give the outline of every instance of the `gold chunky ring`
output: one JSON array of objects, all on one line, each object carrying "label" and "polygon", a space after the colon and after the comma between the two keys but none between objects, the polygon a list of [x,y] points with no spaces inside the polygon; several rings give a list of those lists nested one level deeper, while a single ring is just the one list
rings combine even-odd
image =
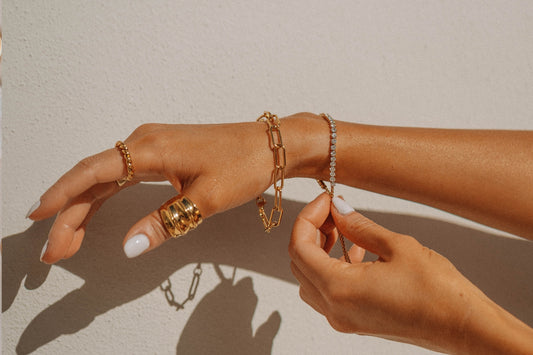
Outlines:
[{"label": "gold chunky ring", "polygon": [[191,230],[195,229],[202,221],[202,217],[200,212],[196,205],[189,199],[183,195],[178,195],[163,204],[159,209],[159,211],[163,224],[171,237],[176,238],[181,237]]},{"label": "gold chunky ring", "polygon": [[133,178],[134,173],[134,169],[132,161],[131,156],[126,145],[121,141],[117,141],[115,145],[116,148],[122,153],[124,161],[126,165],[127,171],[127,176],[124,178],[115,181],[119,187],[123,185],[127,182],[132,180]]}]

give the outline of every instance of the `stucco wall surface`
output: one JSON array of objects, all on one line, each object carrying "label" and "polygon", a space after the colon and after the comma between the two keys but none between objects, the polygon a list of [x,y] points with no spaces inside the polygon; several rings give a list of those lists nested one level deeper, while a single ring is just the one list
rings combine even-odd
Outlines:
[{"label": "stucco wall surface", "polygon": [[[167,354],[171,353],[272,354],[425,354],[431,351],[375,338],[337,333],[298,296],[298,285],[291,274],[286,249],[292,223],[300,209],[320,192],[315,182],[301,179],[289,180],[284,189],[286,211],[282,227],[267,236],[263,233],[253,202],[208,219],[195,232],[136,259],[127,259],[122,252],[122,238],[131,225],[175,193],[169,185],[140,184],[108,200],[88,227],[86,240],[78,254],[51,267],[38,262],[51,220],[35,223],[23,218],[29,208],[58,177],[85,156],[107,149],[145,122],[178,123],[211,123],[252,121],[267,109],[282,116],[301,111],[328,112],[340,120],[373,124],[435,127],[533,129],[533,1],[130,1],[4,0],[2,196],[3,278],[2,348],[4,353],[71,354]],[[393,230],[410,234],[451,259],[458,268],[494,300],[533,326],[533,248],[531,243],[421,205],[340,186],[338,190],[357,209]]]}]

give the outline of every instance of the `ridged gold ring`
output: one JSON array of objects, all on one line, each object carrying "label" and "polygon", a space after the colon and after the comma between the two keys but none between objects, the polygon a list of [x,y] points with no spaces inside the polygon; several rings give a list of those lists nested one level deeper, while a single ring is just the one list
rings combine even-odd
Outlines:
[{"label": "ridged gold ring", "polygon": [[117,141],[116,145],[115,146],[122,154],[127,170],[127,176],[124,178],[117,180],[116,181],[116,182],[118,186],[122,186],[127,182],[132,180],[133,178],[134,173],[134,169],[132,161],[131,156],[126,145],[121,141]]},{"label": "ridged gold ring", "polygon": [[184,195],[179,195],[164,203],[159,209],[159,212],[164,225],[170,236],[170,237],[177,238],[182,236],[194,229],[202,222],[202,217],[200,211],[194,203]]}]

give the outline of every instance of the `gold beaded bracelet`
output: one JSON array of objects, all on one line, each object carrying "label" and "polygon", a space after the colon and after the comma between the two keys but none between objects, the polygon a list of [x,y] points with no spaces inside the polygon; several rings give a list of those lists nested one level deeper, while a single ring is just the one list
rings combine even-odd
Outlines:
[{"label": "gold beaded bracelet", "polygon": [[264,226],[265,232],[269,233],[271,229],[280,225],[283,213],[282,202],[282,191],[284,183],[284,171],[286,164],[286,152],[283,143],[280,128],[280,121],[277,116],[265,111],[257,120],[259,122],[265,122],[268,127],[270,148],[273,152],[274,158],[274,169],[272,175],[272,179],[274,186],[275,193],[274,198],[274,206],[267,218],[267,215],[264,208],[266,204],[264,197],[260,195],[255,199],[259,210],[259,215]]}]

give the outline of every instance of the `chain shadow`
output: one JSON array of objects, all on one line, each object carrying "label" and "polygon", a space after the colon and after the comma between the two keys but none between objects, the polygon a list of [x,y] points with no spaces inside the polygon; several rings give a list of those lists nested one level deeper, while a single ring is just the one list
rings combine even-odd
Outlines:
[{"label": "chain shadow", "polygon": [[[87,237],[81,250],[71,259],[55,264],[86,281],[81,287],[71,292],[51,305],[43,305],[43,309],[26,327],[18,342],[16,351],[20,354],[29,353],[65,334],[73,334],[88,326],[95,317],[123,304],[133,301],[157,288],[175,272],[188,264],[210,263],[248,269],[283,280],[297,283],[290,272],[287,245],[294,218],[305,204],[288,200],[284,202],[285,216],[283,225],[266,237],[257,218],[255,203],[250,203],[206,220],[198,229],[184,237],[167,242],[164,246],[136,259],[127,259],[122,252],[122,237],[133,223],[157,207],[175,193],[171,187],[158,185],[138,185],[116,196],[106,203],[95,216],[87,231]],[[427,246],[450,258],[458,268],[490,297],[528,324],[533,326],[533,285],[529,282],[533,277],[533,243],[525,240],[510,239],[437,220],[412,216],[374,212],[362,212],[369,217],[395,231],[413,235]],[[26,289],[37,289],[46,279],[51,267],[39,262],[39,254],[52,221],[35,222],[26,231],[3,238],[2,299],[3,312],[11,307],[23,282]],[[184,344],[206,343],[206,339],[201,334],[190,331],[206,320],[208,314],[201,309],[223,308],[224,297],[206,297],[200,302],[202,306],[190,320],[179,341],[177,350]],[[226,306],[225,317],[236,317],[235,324],[240,324],[242,336],[235,335],[227,349],[250,343],[250,331],[241,324],[249,323],[249,312],[241,315],[231,306]],[[219,290],[212,293],[225,295],[240,289],[239,300],[250,308],[257,300],[250,280],[232,290],[222,287],[223,279]],[[274,313],[266,323],[265,337],[258,332],[254,337],[269,339],[282,318]],[[260,349],[254,348],[256,352],[267,352],[272,345],[265,341]],[[146,197],[139,204],[139,196]]]},{"label": "chain shadow", "polygon": [[253,279],[247,276],[235,283],[235,273],[232,278],[225,278],[217,264],[215,264],[215,268],[220,279],[220,283],[199,302],[188,320],[180,336],[176,351],[177,354],[218,354],[222,355],[245,354],[270,354],[271,352],[274,338],[279,330],[281,322],[281,317],[278,311],[274,311],[264,323],[253,334],[252,327],[252,318],[258,302],[258,298],[253,289]]},{"label": "chain shadow", "polygon": [[[286,248],[290,231],[290,222],[269,236],[265,237],[253,203],[213,217],[206,221],[194,231],[179,239],[169,241],[162,247],[136,259],[127,259],[122,252],[122,239],[131,225],[176,193],[172,187],[157,185],[138,185],[109,200],[95,216],[87,231],[87,236],[81,249],[73,258],[59,262],[55,267],[60,267],[84,280],[83,285],[50,305],[43,305],[43,310],[27,325],[18,342],[16,350],[17,354],[28,354],[64,334],[73,334],[86,327],[98,316],[118,306],[135,300],[160,287],[172,274],[189,264],[210,263],[221,265],[233,265],[237,267],[252,270],[287,281],[292,280]],[[34,222],[25,232],[5,237],[2,242],[3,248],[3,291],[2,298],[3,312],[11,307],[22,284],[29,290],[38,288],[45,282],[51,266],[39,263],[39,255],[52,221]],[[300,209],[302,204],[294,203],[292,208],[288,207],[287,211]],[[246,337],[232,339],[238,343],[249,341]],[[141,205],[138,201],[138,196],[147,196]],[[245,291],[244,287],[235,289]]]}]

